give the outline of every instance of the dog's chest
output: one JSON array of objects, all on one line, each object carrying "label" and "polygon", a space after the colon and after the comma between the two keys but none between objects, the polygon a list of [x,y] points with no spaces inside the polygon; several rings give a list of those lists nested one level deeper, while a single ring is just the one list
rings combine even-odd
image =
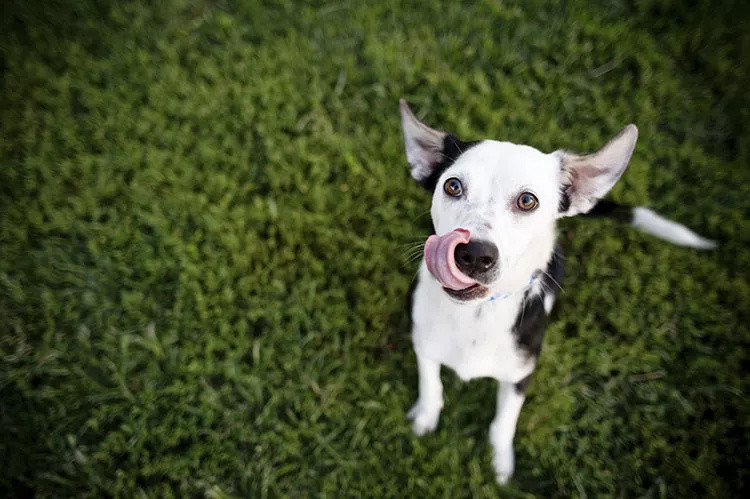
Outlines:
[{"label": "dog's chest", "polygon": [[414,322],[412,335],[415,349],[419,354],[450,367],[464,380],[480,377],[492,377],[503,381],[518,382],[534,369],[534,362],[518,344],[513,328],[520,306],[521,296],[493,301],[470,307],[458,305],[451,301],[433,280],[424,275],[415,291],[412,316]]}]

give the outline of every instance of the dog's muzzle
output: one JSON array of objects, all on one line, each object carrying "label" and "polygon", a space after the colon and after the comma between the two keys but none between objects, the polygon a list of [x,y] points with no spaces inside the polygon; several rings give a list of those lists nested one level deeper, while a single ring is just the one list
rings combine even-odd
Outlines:
[{"label": "dog's muzzle", "polygon": [[497,247],[491,242],[480,240],[471,240],[471,235],[468,230],[459,228],[442,236],[432,235],[426,240],[424,254],[428,270],[454,298],[470,299],[485,293],[486,289],[484,285],[490,282],[495,275],[499,253]]}]

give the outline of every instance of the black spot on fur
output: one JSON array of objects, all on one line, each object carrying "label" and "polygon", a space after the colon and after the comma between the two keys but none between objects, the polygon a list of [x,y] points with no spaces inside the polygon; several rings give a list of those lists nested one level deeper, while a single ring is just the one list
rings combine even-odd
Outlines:
[{"label": "black spot on fur", "polygon": [[422,179],[419,183],[422,187],[431,192],[435,189],[438,180],[442,173],[454,163],[458,157],[472,147],[481,141],[472,141],[466,142],[462,141],[453,135],[449,134],[444,139],[443,144],[443,148],[441,152],[442,160],[433,166],[430,175]]},{"label": "black spot on fur", "polygon": [[557,247],[547,267],[546,272],[542,276],[543,288],[555,295],[559,293],[562,287],[564,278],[564,257],[561,248]]},{"label": "black spot on fur", "polygon": [[631,223],[633,219],[633,208],[630,206],[621,204],[608,200],[601,199],[597,202],[591,210],[583,215],[592,218],[611,218],[626,223]]},{"label": "black spot on fur", "polygon": [[531,357],[538,357],[540,353],[544,336],[547,315],[544,308],[544,299],[548,294],[556,295],[562,285],[563,271],[562,253],[558,248],[555,252],[541,277],[544,289],[538,294],[531,295],[529,290],[526,294],[523,307],[519,310],[512,330],[518,345]]},{"label": "black spot on fur", "polygon": [[519,311],[513,329],[513,333],[516,337],[517,344],[521,348],[531,357],[538,357],[540,353],[543,340],[546,322],[546,316],[543,303],[544,301],[545,293],[530,295],[528,291],[524,299],[524,306]]},{"label": "black spot on fur", "polygon": [[530,374],[524,378],[520,381],[514,385],[515,389],[518,394],[525,394],[530,384],[532,375]]},{"label": "black spot on fur", "polygon": [[[568,189],[570,188],[570,184],[564,184],[560,186],[561,196],[558,206],[558,212],[563,213],[567,212],[570,207],[571,201],[570,197],[568,193]],[[564,158],[560,157],[560,166],[561,170],[564,170],[564,164],[563,159]]]},{"label": "black spot on fur", "polygon": [[561,196],[558,207],[558,212],[563,213],[567,212],[570,207],[571,201],[567,191],[568,186],[563,186],[561,189]]}]

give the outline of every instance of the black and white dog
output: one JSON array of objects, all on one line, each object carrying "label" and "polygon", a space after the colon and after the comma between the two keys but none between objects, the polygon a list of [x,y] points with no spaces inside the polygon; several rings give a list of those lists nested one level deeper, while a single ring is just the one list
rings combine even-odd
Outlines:
[{"label": "black and white dog", "polygon": [[514,470],[513,436],[529,382],[541,349],[546,317],[551,311],[562,280],[562,259],[555,243],[557,218],[585,214],[625,217],[634,227],[677,244],[704,249],[715,245],[685,227],[665,219],[644,207],[629,208],[601,199],[624,173],[639,134],[635,125],[629,125],[595,154],[579,155],[561,150],[546,154],[530,146],[488,140],[465,142],[450,134],[433,129],[418,121],[402,98],[400,106],[406,153],[413,179],[433,194],[431,212],[435,234],[427,238],[412,301],[412,336],[419,372],[419,396],[408,414],[417,436],[435,430],[443,404],[440,366],[449,366],[464,380],[487,376],[499,380],[496,415],[490,426],[490,438],[494,451],[493,463],[498,481],[506,484]]}]

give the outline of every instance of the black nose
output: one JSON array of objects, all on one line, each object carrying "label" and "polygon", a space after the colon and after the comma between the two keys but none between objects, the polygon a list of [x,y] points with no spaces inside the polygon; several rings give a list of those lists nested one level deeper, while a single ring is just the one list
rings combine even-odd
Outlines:
[{"label": "black nose", "polygon": [[480,277],[488,273],[494,269],[497,263],[499,253],[496,245],[488,241],[478,240],[473,240],[466,244],[459,244],[456,248],[454,254],[455,260],[458,267],[464,274],[474,278]]}]

